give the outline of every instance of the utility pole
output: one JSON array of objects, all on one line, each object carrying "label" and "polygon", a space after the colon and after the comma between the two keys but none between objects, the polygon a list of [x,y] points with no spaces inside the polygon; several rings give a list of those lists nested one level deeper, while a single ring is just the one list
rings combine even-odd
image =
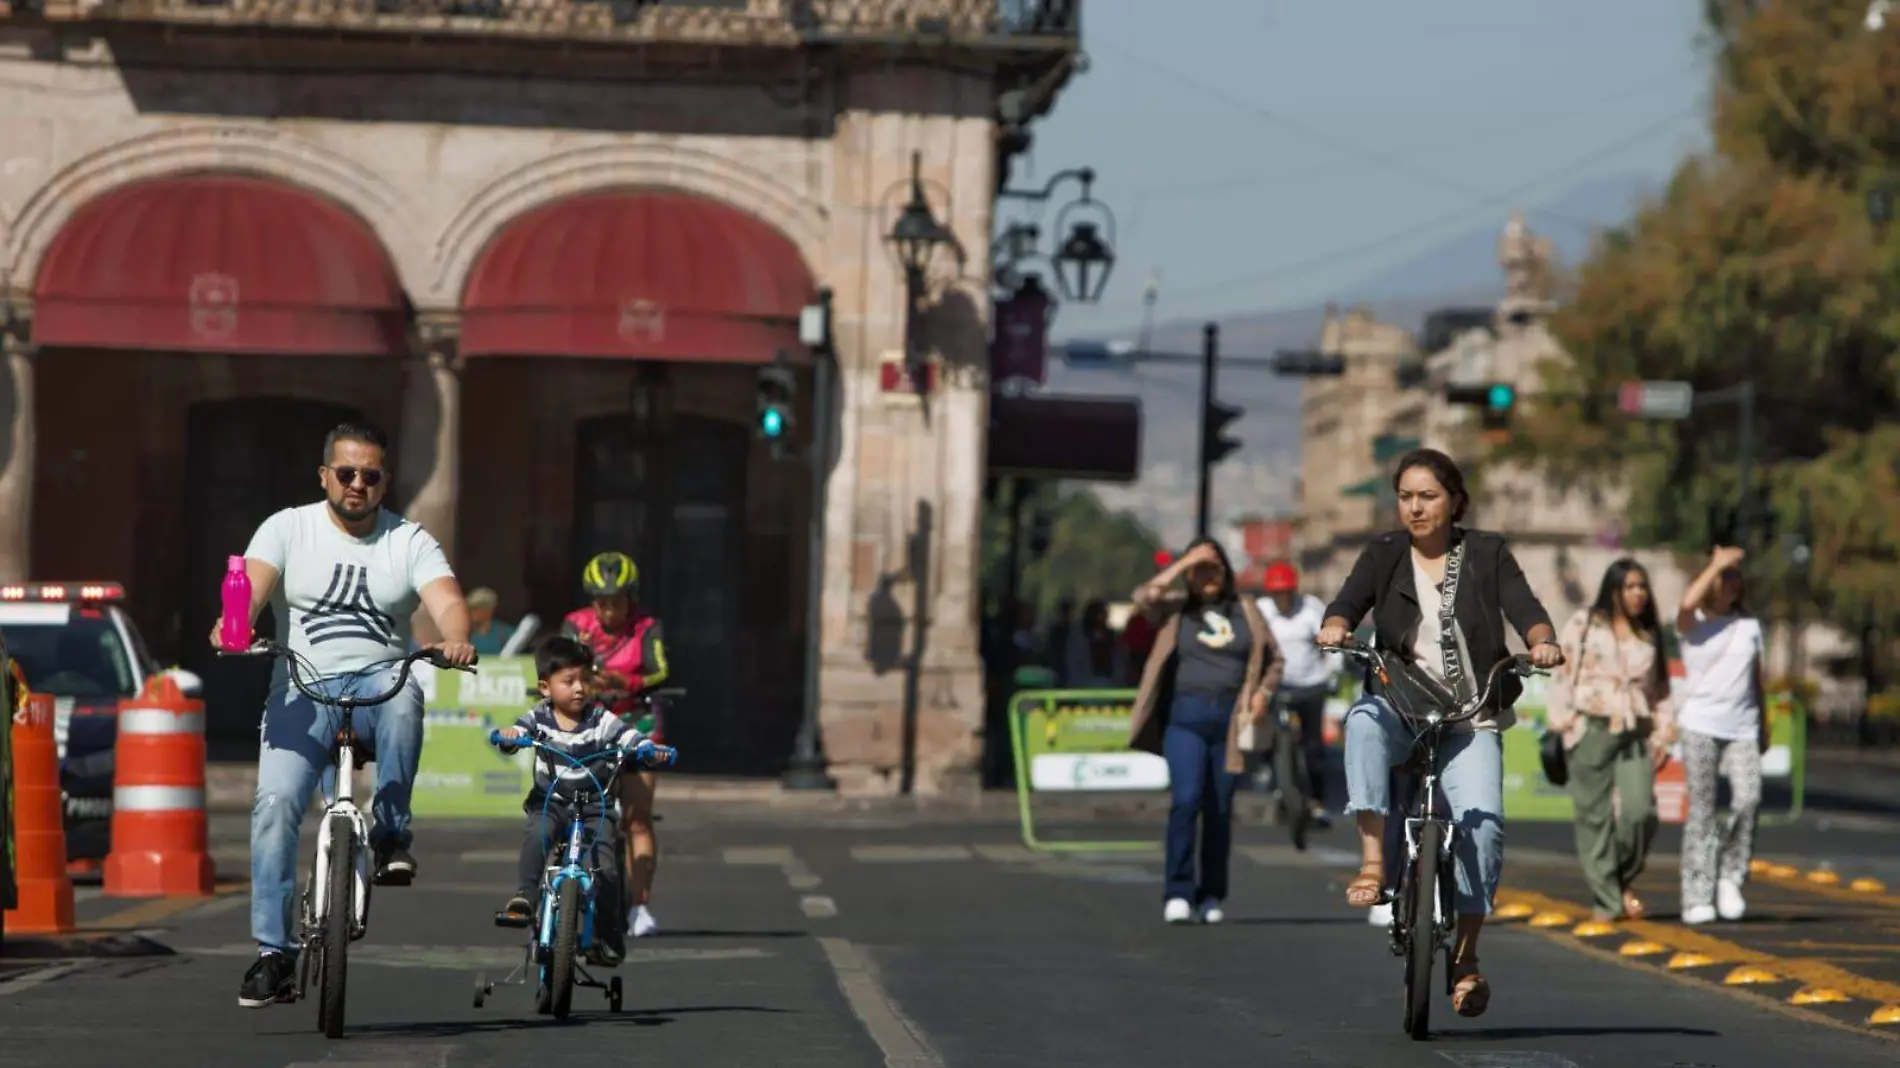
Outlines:
[{"label": "utility pole", "polygon": [[1208,537],[1210,523],[1211,445],[1212,435],[1209,414],[1214,402],[1219,329],[1216,323],[1210,322],[1204,325],[1203,349],[1202,414],[1202,429],[1198,461],[1198,485],[1196,530],[1198,539]]}]

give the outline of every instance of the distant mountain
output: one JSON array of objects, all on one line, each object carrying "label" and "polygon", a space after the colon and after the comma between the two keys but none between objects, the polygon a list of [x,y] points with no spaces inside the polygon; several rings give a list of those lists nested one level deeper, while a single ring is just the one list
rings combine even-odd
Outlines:
[{"label": "distant mountain", "polygon": [[[1197,487],[1200,363],[1157,362],[1118,370],[1075,370],[1054,359],[1046,390],[1063,394],[1138,396],[1143,406],[1142,479],[1128,486],[1097,484],[1093,487],[1105,504],[1135,513],[1169,544],[1182,545],[1192,535]],[[1282,379],[1262,369],[1230,367],[1217,372],[1218,399],[1245,411],[1233,427],[1244,448],[1217,467],[1211,497],[1216,528],[1247,513],[1273,513],[1291,510],[1299,463],[1299,379]],[[1366,305],[1380,321],[1416,331],[1430,312],[1449,306],[1485,306],[1503,297],[1503,276],[1497,261],[1497,243],[1507,212],[1493,222],[1447,240],[1398,265],[1342,289],[1340,305]],[[1525,214],[1532,230],[1549,237],[1562,263],[1577,263],[1586,252],[1594,229],[1623,222],[1657,183],[1627,175],[1580,184]],[[1327,311],[1323,305],[1218,316],[1222,355],[1264,357],[1284,348],[1310,348],[1317,345]],[[1148,347],[1158,353],[1198,355],[1202,346],[1202,322],[1170,321],[1155,325]],[[1138,341],[1133,332],[1099,340]]]}]

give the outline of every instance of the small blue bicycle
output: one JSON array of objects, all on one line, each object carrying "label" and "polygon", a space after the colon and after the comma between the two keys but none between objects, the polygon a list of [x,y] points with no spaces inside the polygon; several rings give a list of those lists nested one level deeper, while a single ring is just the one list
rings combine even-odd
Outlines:
[{"label": "small blue bicycle", "polygon": [[[524,961],[499,982],[489,983],[484,972],[476,974],[474,1006],[480,1009],[497,985],[522,985],[531,971],[537,978],[537,1012],[564,1020],[570,1013],[575,985],[605,990],[612,1012],[622,1008],[622,982],[617,975],[605,983],[593,977],[581,963],[589,960],[612,968],[619,961],[605,957],[596,908],[602,874],[595,846],[609,836],[618,808],[615,786],[621,771],[630,761],[650,768],[671,765],[677,760],[677,750],[645,740],[630,748],[612,748],[578,758],[547,745],[535,733],[509,741],[498,730],[490,732],[489,743],[503,749],[531,748],[583,769],[594,788],[562,791],[571,813],[564,848],[550,849]],[[611,759],[613,769],[604,782],[588,765]],[[621,843],[609,859],[619,875]],[[544,818],[555,792],[550,789],[543,806]],[[595,831],[588,830],[588,813],[594,813]]]}]

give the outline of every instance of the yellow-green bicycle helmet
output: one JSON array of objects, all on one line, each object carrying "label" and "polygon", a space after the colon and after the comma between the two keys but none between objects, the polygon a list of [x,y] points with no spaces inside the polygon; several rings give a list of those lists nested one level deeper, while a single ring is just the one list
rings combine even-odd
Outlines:
[{"label": "yellow-green bicycle helmet", "polygon": [[637,567],[629,556],[618,552],[606,552],[593,557],[584,568],[582,579],[584,589],[588,596],[595,598],[606,597],[623,592],[632,595],[637,591],[638,577]]}]

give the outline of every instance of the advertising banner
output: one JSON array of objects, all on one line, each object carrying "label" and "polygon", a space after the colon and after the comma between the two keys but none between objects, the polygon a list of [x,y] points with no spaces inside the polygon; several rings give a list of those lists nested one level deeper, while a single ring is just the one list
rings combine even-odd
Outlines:
[{"label": "advertising banner", "polygon": [[506,756],[487,743],[489,731],[511,725],[538,697],[536,674],[532,657],[483,658],[474,674],[458,671],[441,671],[420,663],[415,670],[423,688],[425,703],[424,740],[411,808],[416,816],[479,817],[517,817],[532,782],[532,757],[527,750]]}]

